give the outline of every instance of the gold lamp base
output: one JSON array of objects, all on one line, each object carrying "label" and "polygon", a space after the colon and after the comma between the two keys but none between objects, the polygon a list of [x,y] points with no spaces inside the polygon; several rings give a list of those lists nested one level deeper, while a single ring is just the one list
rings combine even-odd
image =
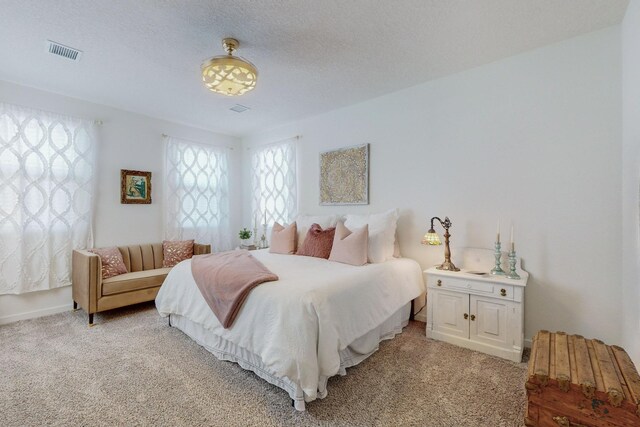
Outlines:
[{"label": "gold lamp base", "polygon": [[456,267],[453,263],[449,261],[446,261],[441,264],[441,265],[436,267],[436,269],[441,270],[452,271],[456,272],[461,270],[460,269]]}]

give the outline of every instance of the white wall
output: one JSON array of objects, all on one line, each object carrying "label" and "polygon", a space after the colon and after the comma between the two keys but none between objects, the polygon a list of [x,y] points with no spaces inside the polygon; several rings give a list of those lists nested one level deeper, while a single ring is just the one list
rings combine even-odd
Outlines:
[{"label": "white wall", "polygon": [[[514,222],[517,250],[531,276],[526,292],[526,338],[530,338],[539,329],[562,330],[617,343],[622,341],[620,304],[621,292],[621,193],[621,72],[620,27],[616,26],[342,109],[253,134],[242,141],[250,146],[301,134],[298,144],[300,212],[312,213],[381,211],[393,207],[401,208],[400,239],[402,253],[419,261],[424,268],[442,261],[442,248],[419,245],[431,216],[449,216],[453,222],[452,245],[492,248],[497,220],[503,225],[503,236],[507,236],[508,224]],[[370,205],[353,207],[319,207],[319,151],[364,143],[370,143]]]},{"label": "white wall", "polygon": [[[0,81],[0,101],[79,117],[100,120],[104,123],[100,128],[100,146],[98,152],[96,212],[94,219],[94,240],[97,247],[162,241],[163,141],[161,137],[163,133],[200,142],[235,147],[230,152],[230,181],[231,225],[233,231],[239,229],[239,219],[241,212],[240,181],[241,177],[240,150],[239,139],[175,123],[156,119],[141,115],[6,82]],[[0,295],[0,323],[51,313],[69,308],[71,301],[70,286],[58,289],[19,295]],[[152,205],[120,205],[120,169],[152,171]]]},{"label": "white wall", "polygon": [[640,180],[640,1],[632,0],[629,5],[622,27],[622,46],[623,68],[622,74],[623,102],[622,186],[623,195],[622,228],[623,258],[623,300],[624,314],[623,345],[632,357],[636,365],[640,367],[640,232],[639,224],[640,218],[639,204]]}]

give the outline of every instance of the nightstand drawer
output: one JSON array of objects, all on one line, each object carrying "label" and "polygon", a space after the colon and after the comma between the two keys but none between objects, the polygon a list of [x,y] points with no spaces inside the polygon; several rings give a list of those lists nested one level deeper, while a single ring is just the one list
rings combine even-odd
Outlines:
[{"label": "nightstand drawer", "polygon": [[499,284],[495,284],[494,287],[494,295],[499,298],[502,299],[514,300],[514,291],[513,286]]},{"label": "nightstand drawer", "polygon": [[452,278],[439,276],[428,276],[428,283],[429,287],[434,287],[459,291],[470,292],[491,295],[495,293],[494,285],[490,283],[487,283],[472,281],[465,279]]}]

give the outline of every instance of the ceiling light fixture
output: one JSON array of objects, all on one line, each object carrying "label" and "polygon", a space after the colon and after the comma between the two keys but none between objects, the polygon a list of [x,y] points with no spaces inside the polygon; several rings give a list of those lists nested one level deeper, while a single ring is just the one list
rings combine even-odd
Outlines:
[{"label": "ceiling light fixture", "polygon": [[208,89],[214,92],[228,96],[240,96],[254,89],[256,85],[258,73],[256,67],[249,62],[239,57],[233,55],[234,50],[238,49],[239,43],[236,39],[230,38],[226,38],[222,40],[222,45],[227,54],[213,57],[205,61],[201,66],[203,82]]}]

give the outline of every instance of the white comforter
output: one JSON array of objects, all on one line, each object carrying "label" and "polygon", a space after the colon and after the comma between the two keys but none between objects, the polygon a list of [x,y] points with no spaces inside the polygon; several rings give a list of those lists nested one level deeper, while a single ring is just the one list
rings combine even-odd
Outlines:
[{"label": "white comforter", "polygon": [[355,340],[381,324],[404,305],[425,291],[420,266],[414,260],[400,259],[357,267],[312,257],[272,254],[265,250],[251,252],[269,269],[279,276],[279,280],[260,285],[251,291],[231,328],[224,329],[206,303],[193,279],[190,260],[183,261],[170,271],[156,298],[156,306],[162,316],[176,314],[187,318],[215,334],[260,357],[265,368],[278,378],[286,378],[303,389],[306,402],[316,399],[320,379],[338,374],[340,366],[339,352]]}]

